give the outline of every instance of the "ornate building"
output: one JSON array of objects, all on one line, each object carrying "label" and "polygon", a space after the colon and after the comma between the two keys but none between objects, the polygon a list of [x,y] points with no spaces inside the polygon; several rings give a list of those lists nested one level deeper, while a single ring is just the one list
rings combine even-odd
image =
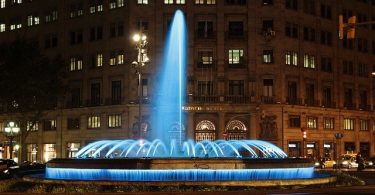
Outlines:
[{"label": "ornate building", "polygon": [[[70,90],[56,111],[48,111],[47,117],[41,120],[22,145],[22,160],[45,161],[55,157],[72,157],[79,148],[94,140],[136,138],[150,130],[148,120],[156,70],[160,64],[167,28],[175,10],[180,9],[185,13],[189,38],[187,104],[183,109],[187,116],[186,137],[197,140],[232,139],[263,139],[275,143],[291,156],[307,156],[316,157],[326,155],[334,157],[340,154],[360,151],[367,156],[374,155],[374,80],[371,74],[374,70],[375,52],[375,25],[360,25],[356,30],[356,38],[339,40],[338,35],[338,15],[343,14],[345,23],[351,15],[356,15],[358,23],[375,19],[375,1],[365,0],[171,0],[158,1],[138,0],[61,0],[57,1],[37,0],[0,0],[0,42],[12,41],[19,37],[37,39],[44,53],[50,56],[61,54],[66,61],[67,81]],[[138,83],[136,70],[130,65],[138,55],[130,36],[136,32],[142,32],[148,36],[148,52],[151,62],[142,69],[142,79]],[[2,141],[2,157],[9,157],[6,137],[0,137]],[[141,132],[138,123],[139,102],[142,103]],[[1,130],[10,117],[3,114],[0,119]],[[142,98],[138,99],[137,84],[140,83]],[[301,131],[307,131],[307,137],[303,138]]]}]

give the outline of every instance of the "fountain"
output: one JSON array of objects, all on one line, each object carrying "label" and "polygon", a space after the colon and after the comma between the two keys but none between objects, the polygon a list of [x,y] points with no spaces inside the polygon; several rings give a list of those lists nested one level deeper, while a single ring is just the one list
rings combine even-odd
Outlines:
[{"label": "fountain", "polygon": [[[221,140],[211,141],[205,140],[197,143],[192,140],[185,140],[185,119],[181,109],[185,104],[186,57],[187,55],[185,18],[181,11],[176,11],[170,30],[166,44],[164,60],[155,83],[159,84],[156,89],[151,119],[151,123],[153,128],[150,141],[145,139],[135,140],[103,140],[92,143],[82,148],[74,159],[54,159],[47,163],[45,178],[56,181],[109,181],[135,185],[215,185],[265,185],[271,181],[275,181],[274,185],[281,185],[281,181],[288,181],[288,185],[301,182],[306,179],[311,183],[315,177],[313,164],[305,159],[290,159],[281,149],[270,143],[259,140]],[[328,182],[320,180],[314,183],[321,183]]]}]

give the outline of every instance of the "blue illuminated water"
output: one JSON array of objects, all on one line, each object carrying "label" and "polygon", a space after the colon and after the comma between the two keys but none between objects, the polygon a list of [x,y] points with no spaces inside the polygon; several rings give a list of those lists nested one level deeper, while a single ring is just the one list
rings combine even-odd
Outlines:
[{"label": "blue illuminated water", "polygon": [[152,127],[151,140],[155,139],[159,139],[166,143],[173,139],[180,144],[184,139],[185,141],[184,128],[185,118],[182,113],[182,108],[185,104],[186,88],[186,80],[187,76],[186,71],[187,41],[187,31],[183,11],[177,10],[174,15],[173,19],[171,23],[164,50],[163,62],[157,74],[157,77],[155,83],[155,94],[152,114],[151,115],[151,121]]},{"label": "blue illuminated water", "polygon": [[313,167],[309,167],[305,168],[286,168],[264,169],[177,169],[155,170],[134,170],[112,169],[83,169],[61,168],[47,168],[46,173],[46,178],[56,178],[72,180],[101,180],[124,181],[237,181],[260,180],[287,179],[305,179],[314,177]]}]

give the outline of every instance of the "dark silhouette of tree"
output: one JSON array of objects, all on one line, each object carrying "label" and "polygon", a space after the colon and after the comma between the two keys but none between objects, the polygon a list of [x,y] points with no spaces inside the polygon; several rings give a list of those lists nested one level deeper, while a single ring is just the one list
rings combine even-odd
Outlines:
[{"label": "dark silhouette of tree", "polygon": [[63,93],[62,86],[64,74],[64,61],[59,57],[51,59],[43,55],[40,50],[36,41],[17,40],[10,43],[4,43],[0,44],[0,112],[9,116],[18,123],[21,129],[20,140],[22,144],[27,137],[28,133],[26,125],[29,125],[28,129],[32,129],[38,121],[42,118],[45,111],[56,109],[59,96]]}]

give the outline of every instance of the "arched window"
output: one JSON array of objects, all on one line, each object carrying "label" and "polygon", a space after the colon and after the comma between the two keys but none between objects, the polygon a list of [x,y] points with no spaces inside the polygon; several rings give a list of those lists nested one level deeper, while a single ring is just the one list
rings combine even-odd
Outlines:
[{"label": "arched window", "polygon": [[229,121],[227,125],[225,131],[224,136],[226,140],[235,140],[246,139],[247,137],[247,128],[243,122],[238,120],[231,120],[233,121]]},{"label": "arched window", "polygon": [[216,130],[215,126],[211,121],[207,120],[202,120],[196,125],[195,134],[195,140],[198,142],[204,140],[210,140],[212,141],[216,139]]}]

